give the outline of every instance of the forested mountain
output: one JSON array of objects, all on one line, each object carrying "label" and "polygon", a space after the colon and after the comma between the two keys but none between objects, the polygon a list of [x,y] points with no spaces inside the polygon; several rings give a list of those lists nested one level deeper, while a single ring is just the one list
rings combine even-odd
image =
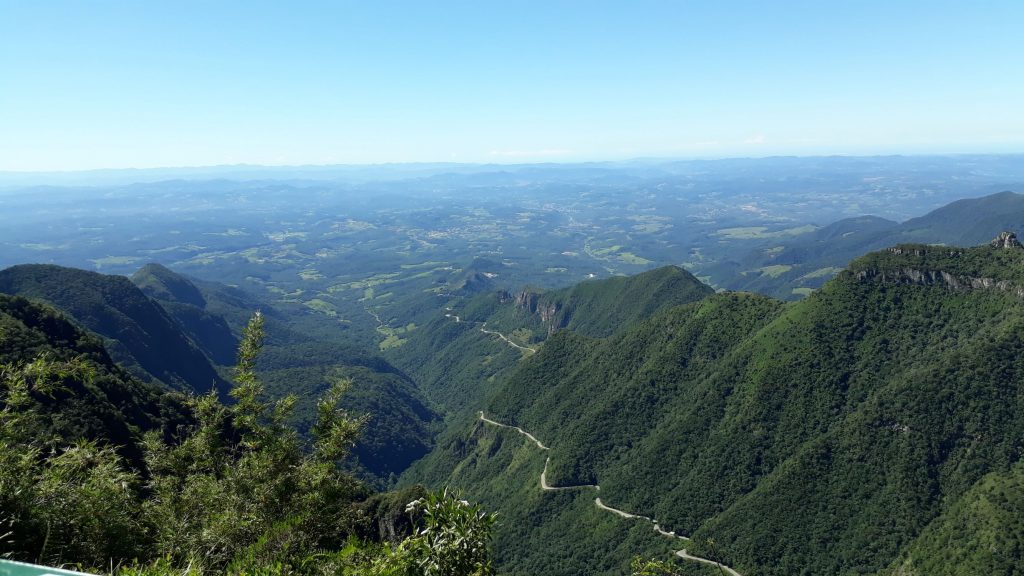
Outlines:
[{"label": "forested mountain", "polygon": [[567,328],[576,333],[594,337],[607,337],[622,327],[649,316],[660,309],[698,300],[714,291],[683,269],[675,266],[666,266],[632,276],[621,276],[599,281],[583,282],[560,290],[548,291],[526,288],[514,294],[504,293],[500,295],[500,300],[513,302],[514,306],[506,306],[487,321],[495,324],[508,324],[531,328],[535,333],[532,338],[540,340],[559,329]]},{"label": "forested mountain", "polygon": [[271,396],[297,395],[294,422],[303,433],[308,433],[315,419],[315,402],[336,380],[350,377],[356,382],[342,402],[347,409],[372,416],[354,451],[352,463],[364,478],[381,487],[430,449],[438,416],[423,399],[414,382],[380,357],[364,352],[333,331],[329,319],[313,314],[278,310],[242,291],[214,283],[195,281],[156,264],[141,268],[131,279],[48,265],[23,265],[0,271],[0,291],[41,299],[61,309],[82,326],[101,335],[116,359],[138,376],[183,391],[204,392],[200,384],[208,378],[222,391],[227,387],[211,360],[227,371],[234,363],[239,333],[253,312],[262,309],[268,321],[268,342],[259,364]]},{"label": "forested mountain", "polygon": [[[558,329],[565,328],[584,335],[605,336],[659,310],[699,299],[714,291],[679,267],[667,266],[633,276],[588,281],[559,290],[545,291],[533,288],[524,288],[514,293],[494,290],[471,296],[446,310],[411,335],[405,345],[389,356],[414,377],[424,392],[442,407],[456,412],[466,406],[478,406],[522,356],[534,353],[541,342]],[[477,262],[470,268],[481,268]]]},{"label": "forested mountain", "polygon": [[[148,296],[160,302],[161,306],[174,317],[192,340],[206,352],[214,363],[224,366],[231,365],[235,362],[238,340],[223,316],[208,311],[206,298],[196,285],[186,278],[158,264],[148,264],[131,276],[131,281]],[[243,301],[237,306],[239,315],[246,309],[252,311],[260,308],[256,303]]]},{"label": "forested mountain", "polygon": [[[1024,249],[1009,235],[989,246],[957,248],[1024,225],[1024,196],[1007,193],[957,203],[902,223],[875,217],[848,218],[819,229],[764,214],[753,222],[718,219],[715,205],[690,220],[666,220],[644,207],[609,220],[604,211],[585,216],[589,191],[567,205],[494,203],[491,215],[420,206],[430,226],[384,212],[366,220],[343,217],[314,221],[315,210],[259,229],[216,228],[210,243],[231,262],[199,257],[145,265],[129,279],[54,266],[22,265],[0,271],[0,292],[28,297],[4,296],[0,322],[5,383],[39,368],[66,385],[32,394],[29,419],[1,406],[3,422],[18,422],[17,443],[56,453],[82,438],[114,444],[145,482],[147,449],[142,432],[157,429],[174,452],[174,434],[196,424],[176,392],[202,392],[206,377],[224,393],[243,331],[258,309],[267,335],[256,365],[266,403],[294,395],[294,411],[285,410],[290,456],[237,474],[274,471],[286,484],[261,476],[282,493],[290,491],[287,468],[309,455],[322,399],[341,381],[353,382],[336,407],[368,417],[350,455],[339,462],[351,525],[335,532],[358,536],[394,530],[414,492],[364,501],[370,492],[349,474],[376,487],[452,486],[500,513],[495,551],[501,574],[623,574],[636,554],[668,560],[683,549],[689,558],[718,559],[743,576],[800,574],[961,575],[1020,571],[1021,483],[1024,293]],[[738,286],[780,296],[715,290],[679,266],[658,266],[630,277],[615,275],[685,258],[687,269],[737,275]],[[681,575],[721,573],[696,561],[678,563]],[[40,458],[23,467],[19,482],[42,478]],[[496,218],[504,225],[480,244],[480,222]],[[704,241],[682,254],[683,229]],[[643,258],[654,235],[665,259]],[[657,203],[680,202],[686,191],[662,197],[650,189]],[[256,501],[227,490],[237,498],[224,513]],[[556,278],[595,278],[562,288]],[[209,510],[229,502],[207,492]],[[36,524],[33,533],[44,548],[46,525]],[[218,431],[229,444],[237,440],[229,426]],[[226,399],[225,413],[238,411],[237,399]],[[787,303],[795,288],[808,299]],[[280,532],[260,532],[274,543]],[[530,230],[549,230],[542,241]]]},{"label": "forested mountain", "polygon": [[739,259],[726,258],[704,272],[723,279],[723,286],[730,289],[757,291],[785,299],[817,287],[843,269],[853,259],[868,252],[903,243],[943,244],[957,246],[978,245],[1004,230],[1024,231],[1024,195],[1011,192],[1002,192],[979,198],[958,200],[919,217],[901,223],[870,216],[843,219],[793,239],[773,241]]},{"label": "forested mountain", "polygon": [[[388,494],[375,494],[337,466],[361,430],[365,417],[351,415],[337,405],[346,385],[335,385],[318,404],[315,430],[306,439],[284,423],[292,403],[286,398],[267,404],[254,366],[264,335],[262,317],[256,314],[244,332],[229,406],[212,393],[190,397],[138,381],[111,361],[101,342],[49,307],[23,298],[0,294],[0,523],[0,557],[120,575],[165,575],[186,573],[333,574],[375,574],[397,576],[426,565],[441,574],[489,567],[488,534],[494,517],[446,492],[426,495],[420,486]],[[11,564],[1,563],[0,572],[9,572]]]},{"label": "forested mountain", "polygon": [[[689,551],[720,559],[745,575],[874,573],[927,574],[1013,573],[1020,570],[1021,531],[997,529],[1022,505],[1018,466],[1024,441],[1024,250],[1009,236],[994,245],[968,248],[903,245],[861,257],[808,299],[790,305],[752,294],[722,293],[665,310],[602,339],[560,330],[520,364],[479,409],[496,421],[522,427],[551,450],[543,451],[514,431],[486,425],[464,411],[463,430],[443,436],[434,452],[407,472],[405,478],[462,487],[513,521],[498,532],[498,556],[508,574],[621,573],[628,558],[611,543],[632,542],[632,549],[661,555],[674,539],[651,540],[637,532],[644,521],[623,519],[593,507],[594,491],[541,492],[536,481],[547,457],[546,480],[552,486],[600,485],[599,498],[617,508],[657,519],[661,527],[692,536]],[[684,564],[681,571],[702,570],[695,564]]]},{"label": "forested mountain", "polygon": [[233,365],[237,339],[233,334],[240,333],[252,312],[260,309],[266,319],[268,336],[259,366],[269,394],[275,398],[293,393],[297,398],[294,422],[302,433],[309,433],[315,419],[317,398],[323,395],[336,379],[350,378],[354,383],[340,404],[354,413],[371,415],[353,451],[354,463],[363,478],[381,487],[430,449],[439,417],[425,400],[413,381],[379,356],[362,350],[337,330],[337,322],[303,308],[285,309],[229,286],[189,278],[158,264],[148,264],[131,276],[134,283],[169,312],[192,338],[222,366]]},{"label": "forested mountain", "polygon": [[87,329],[104,337],[106,346],[116,361],[129,369],[138,377],[163,384],[173,389],[203,393],[213,388],[224,392],[228,386],[204,354],[162,307],[147,297],[128,278],[51,265],[18,265],[0,271],[0,292],[43,300],[63,311]]},{"label": "forested mountain", "polygon": [[153,385],[140,382],[111,360],[100,339],[80,329],[54,309],[19,297],[0,294],[0,366],[38,366],[34,373],[43,374],[46,365],[56,364],[62,367],[51,381],[39,383],[26,392],[25,400],[30,407],[24,411],[33,413],[28,423],[39,443],[59,447],[82,438],[118,447],[122,455],[136,466],[141,466],[141,433],[156,429],[169,438],[178,427],[189,423],[191,419],[180,395],[170,394]]}]

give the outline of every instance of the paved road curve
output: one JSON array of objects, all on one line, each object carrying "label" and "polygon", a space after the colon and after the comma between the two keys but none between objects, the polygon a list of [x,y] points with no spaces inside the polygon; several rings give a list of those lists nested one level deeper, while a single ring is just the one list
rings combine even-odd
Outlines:
[{"label": "paved road curve", "polygon": [[[687,537],[677,534],[673,531],[665,531],[656,520],[646,516],[631,513],[605,505],[600,498],[596,497],[595,504],[598,508],[615,514],[623,518],[644,520],[652,523],[655,531],[664,536],[688,542],[691,540]],[[548,457],[540,477],[540,486],[543,491],[562,491],[567,490],[590,489],[600,492],[600,486],[595,484],[564,486],[552,486],[547,483],[546,475],[550,458]],[[717,567],[731,576],[741,576],[741,574],[729,567],[709,559],[691,555],[685,548],[674,553],[679,557],[685,560],[703,563]],[[483,411],[478,411],[479,419],[483,422],[498,427],[512,429],[525,436],[539,448],[546,451],[550,450],[531,434],[516,426],[506,425],[487,418]]]},{"label": "paved road curve", "polygon": [[[489,330],[486,327],[486,322],[483,322],[480,331],[485,334],[498,336],[502,340],[512,347],[526,352],[535,353],[537,352],[537,348],[521,345],[513,341],[500,332]],[[450,313],[446,313],[444,317],[452,319],[457,323],[462,323],[460,316]],[[445,308],[450,312],[452,308]]]}]

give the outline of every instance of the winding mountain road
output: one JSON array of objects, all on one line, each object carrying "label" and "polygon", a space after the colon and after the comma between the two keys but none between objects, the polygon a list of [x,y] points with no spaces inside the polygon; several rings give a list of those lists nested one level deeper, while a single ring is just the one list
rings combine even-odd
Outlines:
[{"label": "winding mountain road", "polygon": [[483,411],[478,411],[479,417],[481,421],[499,427],[507,428],[515,430],[526,437],[538,446],[537,447],[543,450],[551,450],[545,446],[531,434],[518,427],[504,424],[486,418]]},{"label": "winding mountain road", "polygon": [[[690,555],[685,548],[676,552],[676,555],[685,560],[698,562],[718,567],[721,570],[727,573],[731,576],[741,576],[736,570],[712,560],[696,556]],[[675,536],[679,539],[683,537]]]},{"label": "winding mountain road", "polygon": [[[486,322],[483,322],[480,331],[485,334],[498,336],[502,340],[510,346],[520,350],[532,353],[537,353],[537,348],[521,345],[513,341],[503,334],[499,332],[486,329]],[[452,319],[458,324],[463,322],[459,316],[451,313],[446,313],[444,317]],[[452,308],[445,308],[450,312]]]},{"label": "winding mountain road", "polygon": [[496,335],[511,346],[524,351],[528,351],[532,353],[536,353],[537,349],[532,347],[519,345],[511,340],[503,334],[499,332],[486,329],[486,323],[485,321],[479,331],[491,335]]},{"label": "winding mountain road", "polygon": [[[677,534],[673,531],[665,531],[656,520],[646,516],[631,513],[608,506],[602,502],[601,498],[597,497],[594,504],[599,508],[617,515],[625,519],[637,519],[651,522],[655,531],[661,535],[684,541],[691,542],[690,538]],[[545,491],[558,491],[588,489],[600,491],[600,485],[590,484],[566,486],[552,486],[548,484],[546,476],[550,457],[548,457],[540,477],[540,488]],[[716,561],[709,559],[689,554],[686,549],[675,551],[675,555],[684,560],[698,562],[717,567],[731,576],[743,576],[735,570]],[[537,438],[519,427],[505,424],[486,418],[484,411],[478,411],[479,419],[484,423],[498,427],[512,429],[525,436],[539,448],[546,451],[551,449],[542,444]]]},{"label": "winding mountain road", "polygon": [[[597,485],[588,484],[582,485],[560,486],[552,486],[547,483],[546,476],[548,465],[550,461],[550,457],[546,459],[544,469],[541,474],[540,481],[541,489],[547,491],[559,491],[585,489],[593,489],[599,491],[600,487]],[[599,497],[596,501],[600,502]]]}]

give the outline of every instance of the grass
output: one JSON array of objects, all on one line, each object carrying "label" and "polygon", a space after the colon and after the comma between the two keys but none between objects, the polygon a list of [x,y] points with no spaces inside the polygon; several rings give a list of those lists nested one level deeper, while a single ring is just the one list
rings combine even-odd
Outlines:
[{"label": "grass", "polygon": [[313,310],[321,313],[333,318],[333,317],[337,317],[337,308],[332,304],[321,299],[316,298],[303,302],[303,305]]},{"label": "grass", "polygon": [[763,226],[741,227],[723,228],[715,232],[714,235],[721,236],[727,239],[735,240],[740,239],[757,239],[776,238],[788,236],[795,236],[812,232],[818,228],[810,224],[797,227],[773,231],[769,231],[768,227]]},{"label": "grass", "polygon": [[384,340],[381,341],[378,346],[381,351],[383,351],[404,345],[408,341],[400,336],[406,334],[418,328],[415,323],[410,323],[406,325],[394,328],[385,325],[377,327],[377,332],[385,336]]},{"label": "grass", "polygon": [[810,279],[833,276],[837,274],[843,270],[843,268],[837,267],[827,267],[825,268],[817,269],[801,277],[801,279]]},{"label": "grass", "polygon": [[787,272],[794,267],[790,265],[771,265],[760,268],[759,271],[762,275],[775,278]]},{"label": "grass", "polygon": [[422,263],[414,264],[404,264],[400,265],[400,268],[406,270],[411,270],[425,268],[434,268],[445,264],[445,262],[433,261],[427,261]]}]

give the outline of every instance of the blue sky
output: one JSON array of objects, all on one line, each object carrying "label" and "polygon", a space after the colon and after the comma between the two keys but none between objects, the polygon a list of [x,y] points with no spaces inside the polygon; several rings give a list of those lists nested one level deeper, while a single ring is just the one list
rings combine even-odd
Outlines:
[{"label": "blue sky", "polygon": [[514,2],[362,2],[92,1],[0,0],[0,170],[50,170],[231,164],[306,164],[432,161],[487,162],[577,161],[647,157],[706,157],[845,153],[1024,152],[1024,1],[816,1]]}]

